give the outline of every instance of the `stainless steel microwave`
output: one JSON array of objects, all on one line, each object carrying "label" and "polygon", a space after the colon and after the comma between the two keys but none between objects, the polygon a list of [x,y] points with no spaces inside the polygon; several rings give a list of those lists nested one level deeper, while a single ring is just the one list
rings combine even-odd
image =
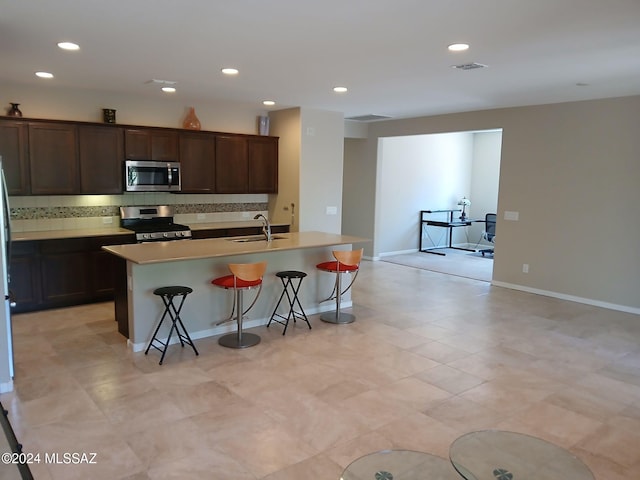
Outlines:
[{"label": "stainless steel microwave", "polygon": [[124,176],[125,180],[125,190],[129,192],[175,192],[181,190],[181,168],[179,162],[145,161],[140,161],[126,160]]}]

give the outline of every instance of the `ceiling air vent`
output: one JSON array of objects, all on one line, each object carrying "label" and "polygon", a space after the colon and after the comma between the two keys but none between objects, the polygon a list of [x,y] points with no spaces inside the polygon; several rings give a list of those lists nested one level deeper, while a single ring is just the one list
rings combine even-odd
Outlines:
[{"label": "ceiling air vent", "polygon": [[351,117],[347,117],[346,119],[348,120],[352,120],[365,122],[379,120],[388,119],[392,117],[382,115],[368,114],[366,115],[357,116]]},{"label": "ceiling air vent", "polygon": [[452,68],[463,70],[469,70],[485,68],[488,66],[486,65],[474,62],[470,63],[457,65],[453,65]]}]

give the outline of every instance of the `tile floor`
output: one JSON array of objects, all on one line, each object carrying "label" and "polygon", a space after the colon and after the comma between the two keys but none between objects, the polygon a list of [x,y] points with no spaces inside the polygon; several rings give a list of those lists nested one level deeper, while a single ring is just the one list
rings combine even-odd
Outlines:
[{"label": "tile floor", "polygon": [[16,374],[15,391],[0,397],[26,453],[96,452],[97,465],[32,464],[35,479],[220,479],[247,480],[338,479],[344,467],[361,455],[387,448],[412,449],[446,457],[450,443],[460,435],[476,429],[497,428],[533,434],[571,450],[588,464],[598,480],[640,479],[640,320],[637,316],[491,286],[483,282],[381,262],[364,262],[353,293],[356,322],[350,325],[329,325],[312,316],[312,331],[299,324],[283,337],[279,325],[254,329],[264,339],[258,346],[238,351],[219,347],[215,338],[198,340],[199,358],[188,348],[171,347],[163,366],[158,366],[158,352],[132,354],[117,331],[109,303],[14,316]]}]

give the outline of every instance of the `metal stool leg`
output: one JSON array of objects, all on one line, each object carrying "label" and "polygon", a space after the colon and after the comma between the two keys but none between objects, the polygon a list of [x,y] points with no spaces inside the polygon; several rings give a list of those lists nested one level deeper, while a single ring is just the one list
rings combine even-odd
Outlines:
[{"label": "metal stool leg", "polygon": [[254,346],[261,342],[260,336],[250,333],[243,332],[243,289],[237,289],[235,293],[237,330],[236,334],[229,334],[219,338],[218,343],[222,346],[239,349]]},{"label": "metal stool leg", "polygon": [[[159,363],[161,366],[165,356],[174,331],[175,331],[182,347],[184,347],[185,343],[189,344],[197,356],[199,354],[180,317],[180,312],[188,294],[167,294],[161,296],[165,309],[161,318],[145,351],[145,356],[151,347],[155,348],[162,353]],[[156,337],[168,313],[172,323],[166,342],[163,342]],[[176,296],[181,296],[181,300],[177,308],[173,301]],[[161,348],[157,346],[156,342],[163,346]],[[182,327],[182,333],[180,330]]]},{"label": "metal stool leg", "polygon": [[[285,335],[290,319],[293,319],[294,323],[299,319],[304,320],[311,330],[311,326],[300,302],[298,294],[303,279],[306,274],[299,272],[280,272],[278,275],[281,280],[283,286],[283,290],[270,319],[267,327],[274,321],[284,325],[283,335]],[[289,306],[287,316],[282,315],[277,313],[277,311],[285,295],[286,295]],[[302,276],[288,276],[287,273],[296,275],[304,275]],[[295,311],[297,302],[300,312]],[[293,283],[297,278],[298,284]]]},{"label": "metal stool leg", "polygon": [[[301,287],[302,281],[301,277],[298,282],[297,286],[295,286],[292,279],[290,279],[289,284],[291,287],[293,294],[293,298],[289,298],[289,294],[287,291],[287,295],[291,308],[291,312],[295,324],[297,318],[305,321],[310,329],[312,329],[305,312],[300,302],[299,298],[298,293]],[[297,302],[300,312],[295,312],[295,305]]]},{"label": "metal stool leg", "polygon": [[337,272],[336,285],[336,295],[335,299],[336,303],[336,308],[335,312],[328,312],[320,316],[321,320],[328,323],[340,324],[344,324],[351,323],[355,321],[355,315],[347,313],[341,312],[340,308],[341,304],[342,293],[341,288],[341,279],[343,272]]},{"label": "metal stool leg", "polygon": [[[280,278],[281,281],[283,286],[283,290],[276,305],[274,309],[271,317],[267,325],[267,329],[269,327],[272,321],[283,324],[283,322],[279,321],[274,318],[275,316],[282,317],[282,316],[276,313],[285,295],[286,291],[286,285],[285,280],[284,278]],[[285,331],[288,324],[288,316],[287,318],[287,323],[283,325],[285,325]]]}]

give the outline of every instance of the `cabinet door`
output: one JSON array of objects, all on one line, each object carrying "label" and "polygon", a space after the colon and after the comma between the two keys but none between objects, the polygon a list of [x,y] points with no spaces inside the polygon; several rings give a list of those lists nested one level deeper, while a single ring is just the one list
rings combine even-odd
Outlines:
[{"label": "cabinet door", "polygon": [[248,189],[248,147],[246,138],[242,137],[220,136],[216,136],[216,160],[215,175],[216,193],[247,193]]},{"label": "cabinet door", "polygon": [[128,129],[125,132],[125,157],[129,160],[151,160],[151,147],[150,136],[146,130]]},{"label": "cabinet door", "polygon": [[103,236],[90,238],[88,242],[88,256],[87,273],[89,280],[89,292],[92,300],[100,300],[113,298],[116,283],[117,279],[116,274],[120,259],[114,255],[107,252],[100,248],[104,245],[118,245],[135,243],[135,235]]},{"label": "cabinet door", "polygon": [[253,138],[248,140],[249,173],[248,188],[249,193],[277,193],[278,181],[278,138]]},{"label": "cabinet door", "polygon": [[29,152],[31,187],[31,194],[38,195],[73,194],[79,193],[78,162],[76,139],[76,126],[65,124],[31,123],[29,127]]},{"label": "cabinet door", "polygon": [[38,248],[38,242],[26,241],[28,242],[14,242],[9,272],[10,278],[9,289],[16,304],[11,310],[16,313],[37,310],[41,303],[40,270]]},{"label": "cabinet door", "polygon": [[0,155],[2,158],[2,164],[5,175],[9,195],[28,195],[30,192],[28,158],[28,126],[26,122],[14,121],[0,121]]},{"label": "cabinet door", "polygon": [[87,265],[88,260],[86,243],[84,239],[66,239],[62,240],[51,240],[43,241],[40,246],[41,258],[42,297],[46,306],[67,305],[82,303],[90,297],[90,288]]},{"label": "cabinet door", "polygon": [[127,129],[125,132],[125,153],[126,159],[133,160],[177,161],[178,157],[178,132],[146,129]]},{"label": "cabinet door", "polygon": [[78,131],[78,144],[80,168],[80,192],[87,194],[117,194],[122,193],[123,187],[122,177],[124,156],[124,138],[122,129],[108,126],[79,126]]},{"label": "cabinet door", "polygon": [[182,192],[196,192],[211,193],[215,191],[215,139],[211,134],[182,133],[179,139],[180,154],[179,159],[181,164],[182,186]]},{"label": "cabinet door", "polygon": [[151,160],[164,161],[178,161],[178,136],[177,132],[162,132],[154,131],[151,136]]}]

